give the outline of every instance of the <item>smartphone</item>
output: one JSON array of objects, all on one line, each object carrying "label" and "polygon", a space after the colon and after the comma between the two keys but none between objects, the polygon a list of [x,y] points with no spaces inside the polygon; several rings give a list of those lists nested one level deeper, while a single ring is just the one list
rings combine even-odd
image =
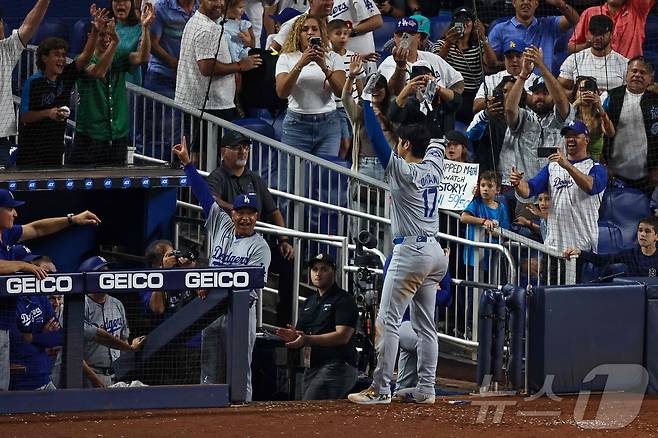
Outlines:
[{"label": "smartphone", "polygon": [[598,88],[597,83],[595,78],[586,78],[583,82],[582,81],[581,90],[584,89],[584,91],[588,91],[597,92]]},{"label": "smartphone", "polygon": [[429,80],[424,91],[422,101],[433,102],[438,86],[438,81],[436,80]]},{"label": "smartphone", "polygon": [[496,90],[495,88],[492,94],[494,99],[497,103],[504,104],[504,93],[502,89],[498,88]]},{"label": "smartphone", "polygon": [[400,41],[400,48],[405,49],[409,49],[411,40],[411,35],[407,33],[403,33],[403,34]]},{"label": "smartphone", "polygon": [[538,147],[537,150],[537,156],[540,158],[547,158],[551,155],[557,153],[557,147]]},{"label": "smartphone", "polygon": [[321,37],[311,37],[309,40],[309,45],[314,48],[320,48],[322,44],[322,42]]},{"label": "smartphone", "polygon": [[375,87],[381,76],[381,73],[378,71],[370,76],[363,90],[363,95],[371,95],[373,92]]},{"label": "smartphone", "polygon": [[461,38],[464,34],[464,23],[462,22],[455,22],[453,27],[458,33]]},{"label": "smartphone", "polygon": [[428,71],[426,67],[420,66],[415,66],[411,68],[410,79],[413,79],[419,76],[421,76],[428,73]]}]

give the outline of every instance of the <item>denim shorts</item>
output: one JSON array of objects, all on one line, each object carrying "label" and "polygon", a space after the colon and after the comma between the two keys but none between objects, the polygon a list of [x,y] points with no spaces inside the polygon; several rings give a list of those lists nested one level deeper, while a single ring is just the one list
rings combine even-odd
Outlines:
[{"label": "denim shorts", "polygon": [[347,114],[345,109],[342,106],[341,108],[337,108],[337,112],[340,118],[341,132],[341,139],[352,139],[353,137],[352,123]]},{"label": "denim shorts", "polygon": [[337,111],[319,114],[302,114],[287,110],[283,123],[283,130],[281,139],[282,143],[289,145],[305,152],[317,155],[324,155],[337,157],[339,152],[341,135],[340,126],[340,118]]}]

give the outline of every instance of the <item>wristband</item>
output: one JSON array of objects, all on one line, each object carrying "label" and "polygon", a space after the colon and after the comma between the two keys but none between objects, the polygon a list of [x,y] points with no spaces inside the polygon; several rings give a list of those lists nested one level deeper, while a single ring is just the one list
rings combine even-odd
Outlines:
[{"label": "wristband", "polygon": [[74,214],[72,213],[70,213],[66,215],[68,223],[70,225],[74,224],[73,223],[73,218]]}]

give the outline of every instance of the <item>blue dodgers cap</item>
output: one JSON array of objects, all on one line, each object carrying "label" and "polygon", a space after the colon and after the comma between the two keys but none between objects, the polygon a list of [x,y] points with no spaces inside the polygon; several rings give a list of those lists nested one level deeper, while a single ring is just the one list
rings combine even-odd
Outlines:
[{"label": "blue dodgers cap", "polygon": [[82,262],[78,269],[79,272],[85,272],[98,271],[103,268],[108,266],[110,263],[104,258],[100,256],[94,256],[89,258]]},{"label": "blue dodgers cap", "polygon": [[33,254],[31,250],[27,247],[23,245],[13,245],[10,250],[10,255],[13,260],[23,261],[27,262],[31,262],[42,257],[42,256],[37,254]]},{"label": "blue dodgers cap", "polygon": [[259,211],[257,200],[255,194],[240,194],[235,197],[233,201],[233,210],[237,210],[241,208],[250,208],[256,211]]},{"label": "blue dodgers cap", "polygon": [[560,132],[564,136],[569,131],[573,132],[577,134],[584,134],[589,136],[589,131],[586,125],[582,120],[574,119],[564,125]]},{"label": "blue dodgers cap", "polygon": [[414,19],[410,17],[402,17],[397,23],[396,32],[410,32],[417,33],[419,29],[419,22]]},{"label": "blue dodgers cap", "polygon": [[515,52],[519,53],[523,53],[527,47],[524,41],[519,39],[511,39],[504,42],[503,48],[503,54],[506,54]]},{"label": "blue dodgers cap", "polygon": [[14,208],[25,204],[25,202],[16,200],[13,195],[9,190],[4,189],[0,189],[0,207],[9,208]]},{"label": "blue dodgers cap", "polygon": [[280,23],[284,23],[297,16],[302,14],[296,9],[288,7],[284,9],[277,14],[270,16],[274,21]]}]

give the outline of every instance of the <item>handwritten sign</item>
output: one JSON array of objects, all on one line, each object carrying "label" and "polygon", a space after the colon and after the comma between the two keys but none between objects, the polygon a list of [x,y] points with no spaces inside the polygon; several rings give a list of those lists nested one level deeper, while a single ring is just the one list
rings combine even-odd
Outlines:
[{"label": "handwritten sign", "polygon": [[462,163],[448,160],[444,160],[444,175],[442,180],[437,188],[438,192],[437,204],[439,209],[460,211],[466,208],[473,198],[473,190],[477,183],[479,168],[479,164],[467,163]]}]

